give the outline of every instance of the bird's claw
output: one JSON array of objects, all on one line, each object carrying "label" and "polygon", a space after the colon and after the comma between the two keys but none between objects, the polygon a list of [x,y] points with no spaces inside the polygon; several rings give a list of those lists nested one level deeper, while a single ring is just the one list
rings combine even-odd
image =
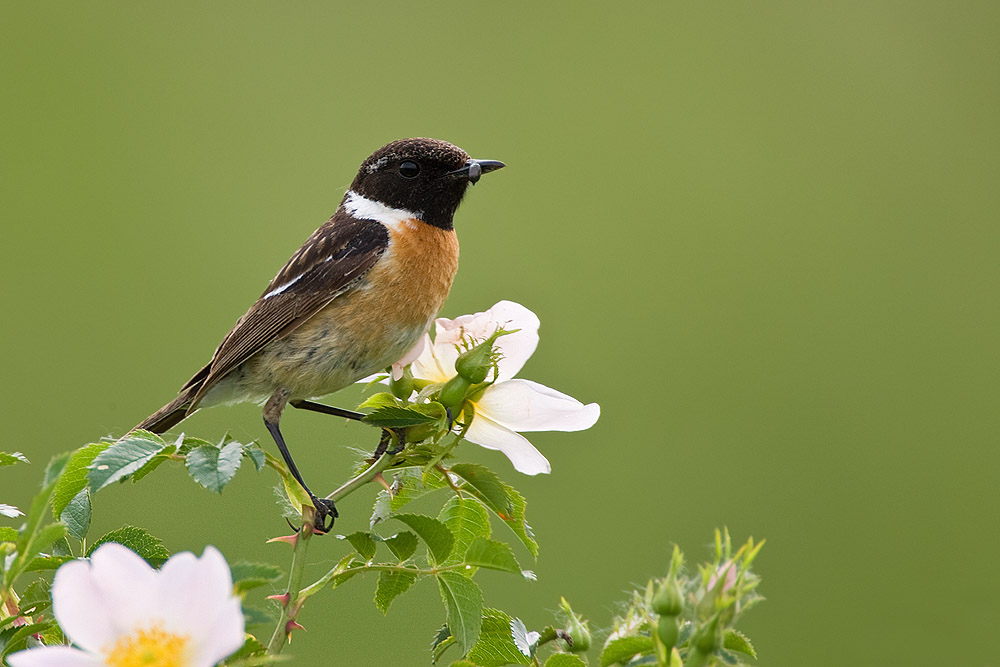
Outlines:
[{"label": "bird's claw", "polygon": [[[313,528],[317,534],[324,534],[329,532],[332,528],[336,519],[339,515],[333,500],[324,498],[312,497],[311,500],[315,508],[316,512]],[[326,522],[329,517],[329,523]]]}]

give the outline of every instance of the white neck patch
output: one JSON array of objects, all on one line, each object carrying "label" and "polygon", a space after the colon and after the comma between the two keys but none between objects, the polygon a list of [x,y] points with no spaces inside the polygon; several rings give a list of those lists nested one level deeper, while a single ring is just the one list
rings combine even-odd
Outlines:
[{"label": "white neck patch", "polygon": [[418,220],[422,219],[422,214],[403,209],[394,208],[377,201],[369,199],[352,190],[347,193],[344,204],[345,210],[355,218],[374,220],[381,223],[391,229],[397,229],[404,225],[412,225],[412,220]]}]

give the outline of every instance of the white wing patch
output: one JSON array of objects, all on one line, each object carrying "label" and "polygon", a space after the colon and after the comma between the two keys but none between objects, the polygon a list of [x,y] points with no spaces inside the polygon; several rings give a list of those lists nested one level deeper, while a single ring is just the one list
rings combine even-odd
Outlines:
[{"label": "white wing patch", "polygon": [[394,208],[377,201],[369,199],[353,191],[348,191],[344,206],[347,212],[356,218],[374,220],[384,225],[390,229],[397,230],[402,226],[412,227],[413,221],[422,219],[422,214],[403,209]]},{"label": "white wing patch", "polygon": [[280,294],[286,290],[297,282],[302,278],[304,274],[300,274],[288,282],[278,287],[264,295],[263,299],[267,300],[266,299],[276,295]]}]

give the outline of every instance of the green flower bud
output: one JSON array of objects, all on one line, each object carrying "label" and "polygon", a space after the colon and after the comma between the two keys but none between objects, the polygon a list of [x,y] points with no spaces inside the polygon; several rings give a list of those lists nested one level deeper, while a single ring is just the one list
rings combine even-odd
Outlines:
[{"label": "green flower bud", "polygon": [[463,377],[473,384],[484,382],[490,371],[496,364],[498,355],[494,348],[494,344],[497,338],[510,332],[498,328],[492,335],[480,343],[460,354],[455,363],[456,371]]},{"label": "green flower bud", "polygon": [[402,377],[398,380],[394,379],[390,373],[389,385],[391,393],[398,398],[403,399],[409,399],[414,389],[414,380],[409,366],[404,367]]},{"label": "green flower bud", "polygon": [[658,621],[657,632],[660,640],[668,651],[676,645],[679,634],[679,624],[676,616],[661,616]]},{"label": "green flower bud", "polygon": [[580,617],[572,611],[567,601],[563,598],[561,601],[561,606],[568,618],[568,624],[567,631],[572,642],[568,649],[571,652],[576,653],[588,651],[592,643],[587,621],[581,621]]},{"label": "green flower bud", "polygon": [[721,646],[721,636],[718,630],[719,619],[716,615],[711,621],[700,629],[694,639],[694,648],[701,653],[708,655]]},{"label": "green flower bud", "polygon": [[454,409],[459,407],[466,398],[472,383],[466,378],[461,375],[456,375],[447,382],[440,391],[437,400],[443,405],[448,408]]},{"label": "green flower bud", "polygon": [[682,598],[678,583],[675,577],[670,576],[663,583],[653,598],[651,606],[653,611],[662,616],[674,617],[681,613],[682,609]]}]

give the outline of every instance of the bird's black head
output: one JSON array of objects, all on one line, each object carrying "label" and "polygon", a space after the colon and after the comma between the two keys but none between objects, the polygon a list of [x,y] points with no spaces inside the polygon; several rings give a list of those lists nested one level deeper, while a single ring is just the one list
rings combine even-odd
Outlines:
[{"label": "bird's black head", "polygon": [[444,229],[451,229],[453,217],[470,183],[474,184],[482,174],[502,168],[504,163],[488,160],[474,160],[463,150],[447,142],[428,138],[411,138],[392,142],[379,149],[363,162],[350,190],[368,199],[395,208],[414,212],[425,222]]}]

